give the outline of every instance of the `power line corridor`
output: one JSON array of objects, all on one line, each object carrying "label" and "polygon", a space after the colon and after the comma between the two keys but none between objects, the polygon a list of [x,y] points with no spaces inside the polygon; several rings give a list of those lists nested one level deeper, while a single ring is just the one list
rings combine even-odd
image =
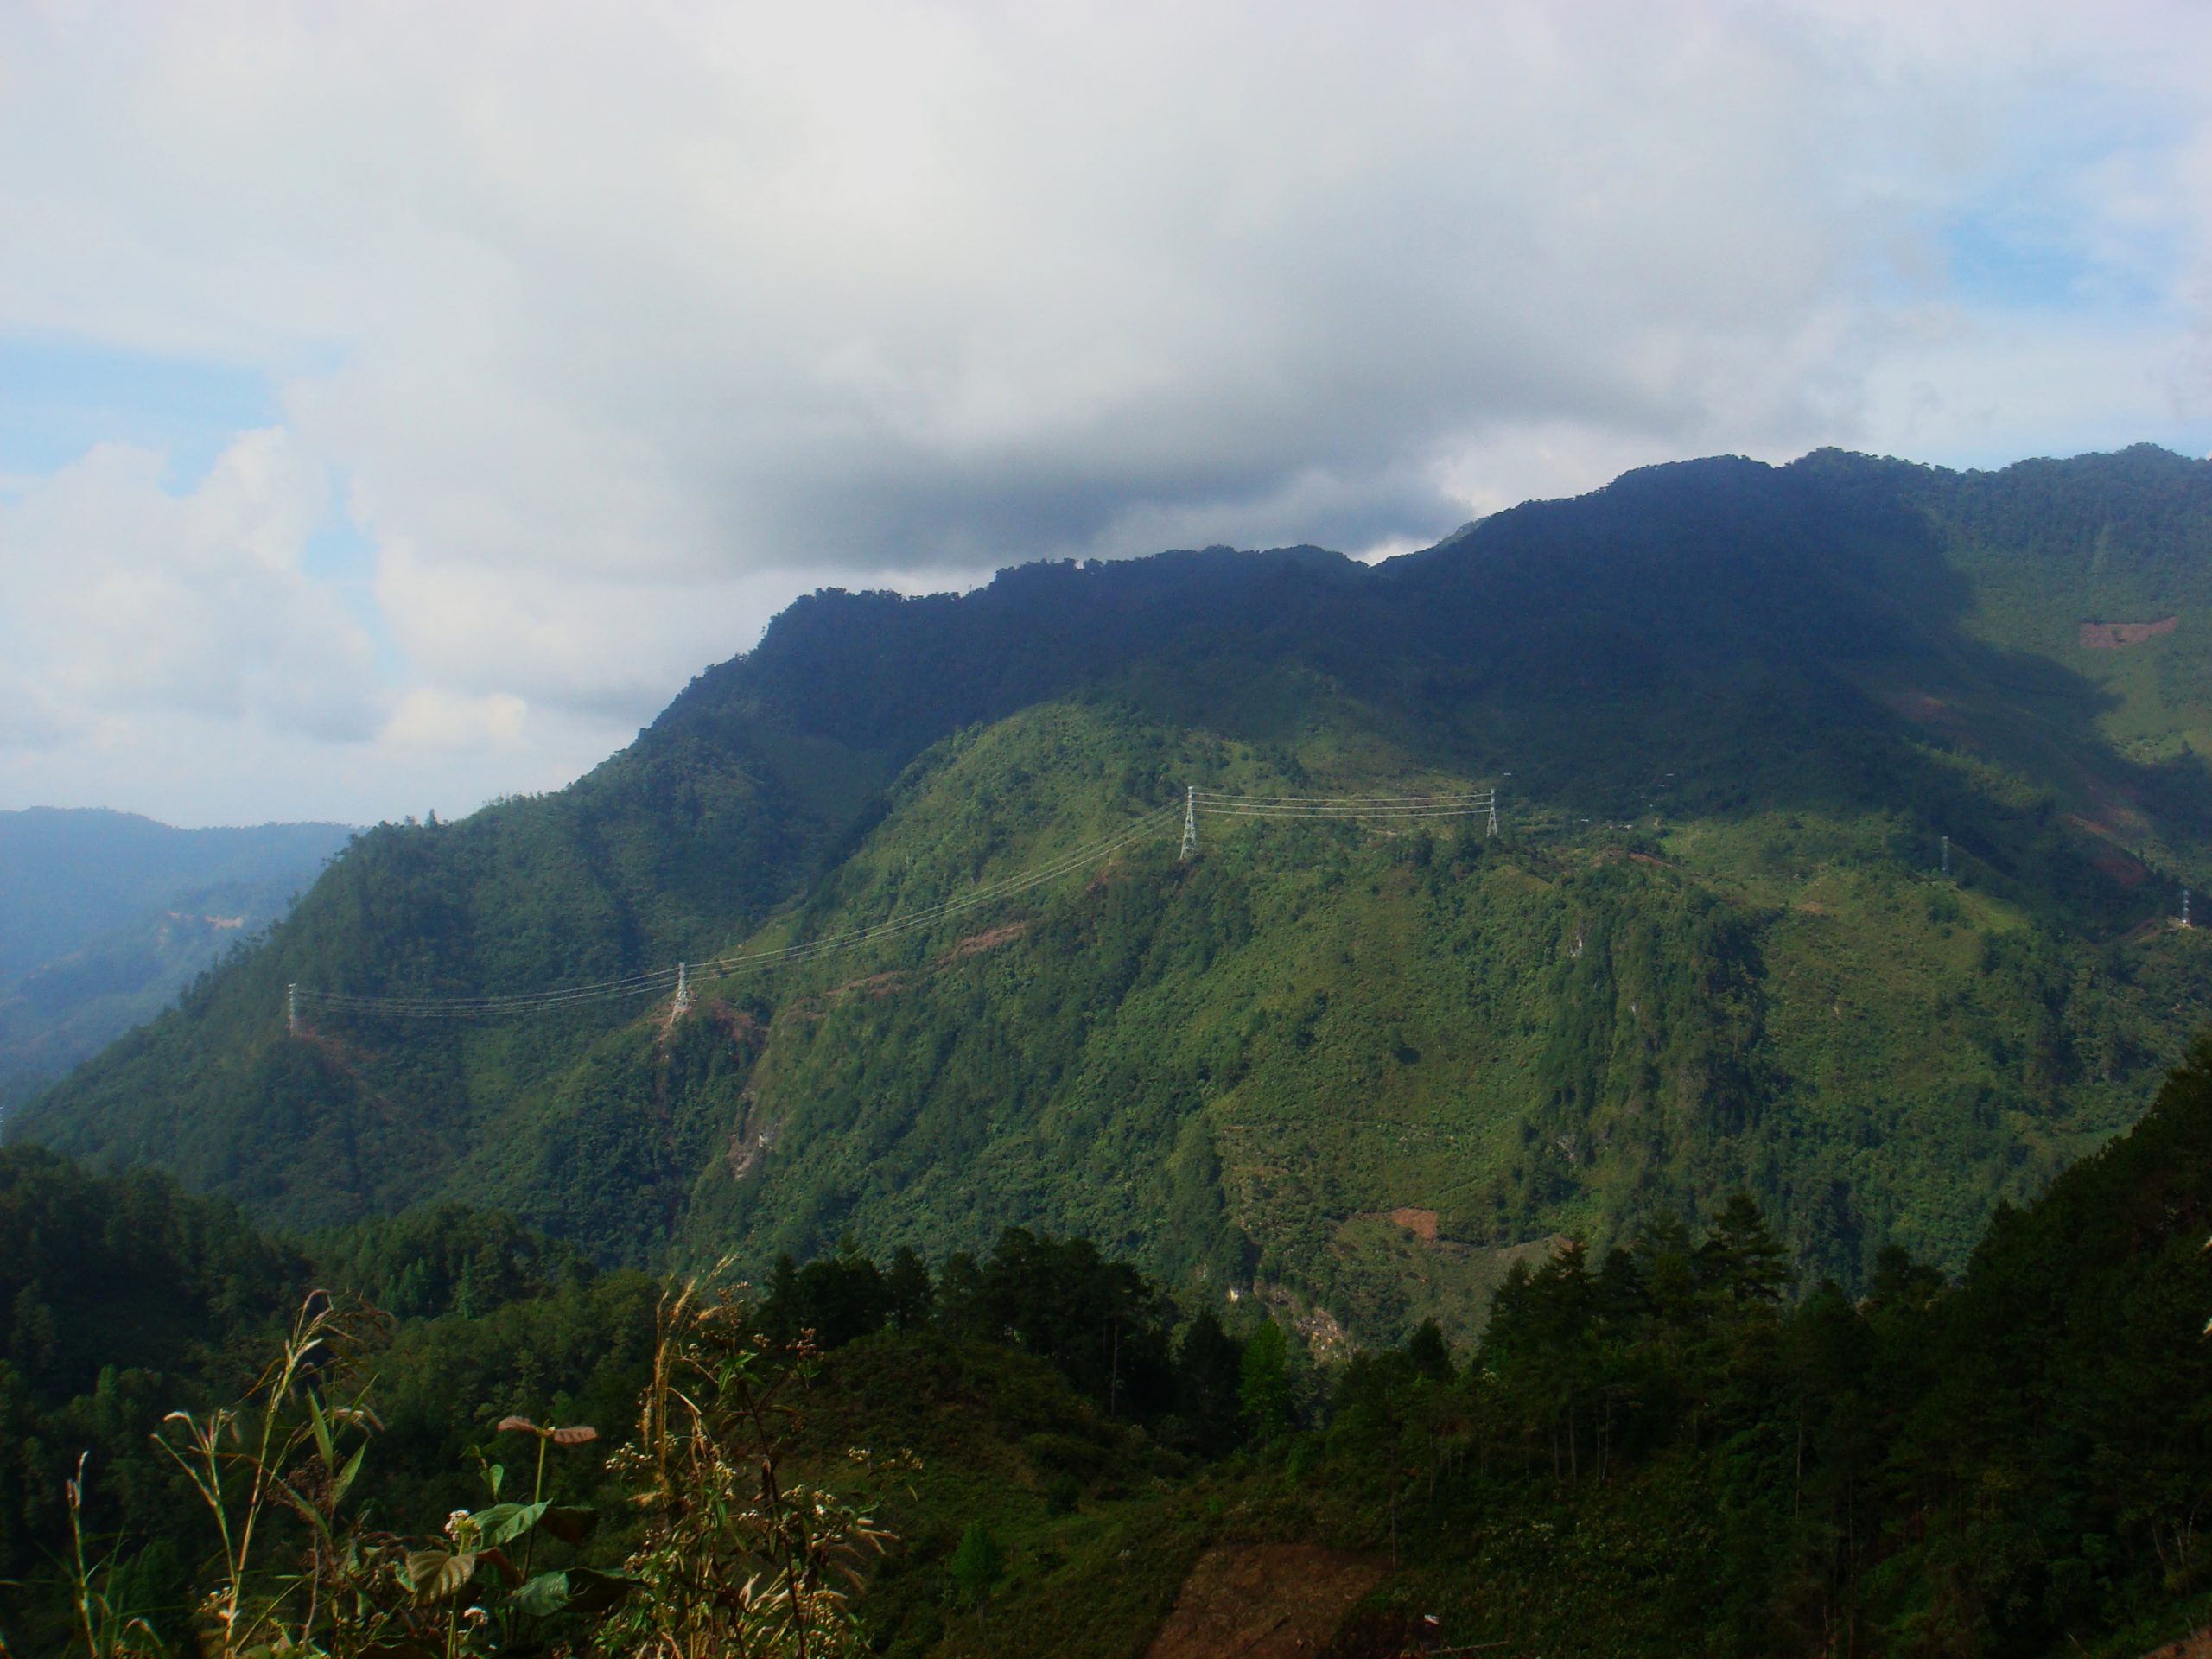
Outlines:
[{"label": "power line corridor", "polygon": [[303,1014],[316,1012],[406,1019],[481,1019],[539,1013],[612,1000],[671,995],[678,1013],[688,1007],[693,986],[701,981],[785,966],[873,944],[1001,901],[1079,871],[1092,868],[1129,845],[1168,830],[1179,821],[1183,859],[1197,854],[1200,818],[1361,821],[1483,817],[1491,836],[1499,834],[1498,795],[1495,787],[1442,794],[1392,797],[1313,797],[1249,796],[1191,787],[1180,803],[1152,809],[1037,866],[887,920],[791,944],[670,966],[585,984],[529,992],[446,997],[352,994],[295,983],[286,988],[287,1029],[297,1033]]}]

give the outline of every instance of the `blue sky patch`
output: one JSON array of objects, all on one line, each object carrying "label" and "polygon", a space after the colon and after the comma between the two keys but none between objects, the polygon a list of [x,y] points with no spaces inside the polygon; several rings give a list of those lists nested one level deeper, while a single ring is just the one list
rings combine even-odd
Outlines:
[{"label": "blue sky patch", "polygon": [[271,378],[261,369],[156,356],[73,339],[0,334],[0,474],[41,475],[55,472],[100,443],[121,443],[160,451],[167,456],[163,487],[180,493],[200,480],[241,432],[281,423],[282,411]]}]

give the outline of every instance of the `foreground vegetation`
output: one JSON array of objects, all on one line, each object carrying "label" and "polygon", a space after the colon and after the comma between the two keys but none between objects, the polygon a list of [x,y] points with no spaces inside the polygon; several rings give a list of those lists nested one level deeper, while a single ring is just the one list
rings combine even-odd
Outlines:
[{"label": "foreground vegetation", "polygon": [[447,1209],[290,1243],[148,1175],[102,1178],[27,1148],[0,1160],[0,1288],[11,1312],[0,1370],[0,1518],[8,1640],[23,1653],[163,1651],[196,1638],[219,1653],[1141,1653],[1200,1554],[1223,1541],[1303,1541],[1357,1553],[1380,1576],[1334,1639],[1344,1659],[1428,1640],[1527,1654],[2133,1654],[2212,1610],[2212,1572],[2195,1520],[2212,1483],[2212,1045],[2175,1073],[2141,1124],[1992,1227],[1960,1281],[1886,1250],[1864,1296],[1801,1281],[1755,1205],[1737,1198],[1693,1227],[1661,1222],[1597,1257],[1576,1242],[1507,1274],[1479,1346],[1456,1354],[1436,1327],[1325,1369],[1250,1298],[1191,1313],[1089,1245],[1010,1231],[982,1258],[826,1255],[739,1296],[604,1271],[499,1217]]}]

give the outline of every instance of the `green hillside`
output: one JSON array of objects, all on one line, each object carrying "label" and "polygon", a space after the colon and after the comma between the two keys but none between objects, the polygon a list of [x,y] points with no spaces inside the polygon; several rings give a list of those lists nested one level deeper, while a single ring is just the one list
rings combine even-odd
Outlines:
[{"label": "green hillside", "polygon": [[[702,675],[636,743],[567,791],[361,836],[269,939],[20,1115],[11,1131],[92,1159],[158,1164],[286,1224],[327,1225],[439,1197],[500,1205],[613,1262],[818,1254],[848,1235],[871,1253],[982,1248],[1009,1223],[1093,1238],[1186,1292],[1257,1294],[1296,1310],[1310,1336],[1393,1340],[1427,1313],[1465,1330],[1512,1261],[1564,1231],[1605,1243],[1653,1213],[1707,1213],[1727,1191],[1754,1192],[1809,1269],[1861,1283],[1887,1243],[1958,1267],[1993,1212],[2135,1119],[2212,1001],[2197,935],[2167,926],[2181,886],[2212,873],[2211,466],[2142,449],[1967,475],[1825,452],[1784,468],[1719,460],[1634,473],[1592,496],[1500,513],[1437,550],[1370,569],[1313,549],[1024,568],[963,599],[819,594],[791,607],[753,652]],[[400,1019],[315,1001],[288,1035],[285,987],[365,996],[473,997],[585,984],[893,921],[1051,861],[1151,811],[1156,833],[999,904],[775,969],[707,978],[681,1020],[664,990],[502,1017]],[[1502,835],[1477,820],[1205,818],[1198,857],[1179,860],[1173,808],[1187,785],[1262,797],[1403,795],[1502,784]]]}]

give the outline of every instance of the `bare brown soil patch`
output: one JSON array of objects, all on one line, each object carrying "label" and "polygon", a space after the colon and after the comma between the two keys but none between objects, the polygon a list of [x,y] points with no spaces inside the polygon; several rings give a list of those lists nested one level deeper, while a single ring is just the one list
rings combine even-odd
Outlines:
[{"label": "bare brown soil patch", "polygon": [[1886,700],[1909,718],[1938,730],[1961,746],[1976,747],[1975,734],[1967,721],[1952,703],[1923,691],[1904,690]]},{"label": "bare brown soil patch", "polygon": [[2149,877],[2148,868],[2126,849],[2122,836],[2132,828],[2140,829],[2141,818],[2121,796],[2101,789],[2094,778],[2083,773],[2086,791],[2104,796],[2094,815],[2068,813],[2064,819],[2092,839],[2088,852],[2091,862],[2101,872],[2130,888],[2139,885]]},{"label": "bare brown soil patch", "polygon": [[1217,1547],[1202,1556],[1184,1583],[1173,1609],[1147,1650],[1147,1659],[1306,1659],[1327,1645],[1352,1606],[1383,1578],[1384,1566],[1373,1559],[1311,1545],[1245,1544]]},{"label": "bare brown soil patch", "polygon": [[729,1141],[726,1160],[733,1180],[741,1181],[756,1167],[766,1153],[773,1147],[780,1130],[780,1124],[762,1105],[753,1089],[748,1087],[741,1094],[735,1127]]},{"label": "bare brown soil patch", "polygon": [[361,1049],[336,1033],[326,1033],[303,1018],[292,1035],[297,1040],[321,1052],[334,1062],[351,1070],[357,1069],[378,1057],[372,1052]]},{"label": "bare brown soil patch", "polygon": [[2139,861],[2116,848],[2105,844],[2094,848],[2091,853],[2091,862],[2100,872],[2111,877],[2125,887],[2135,887],[2147,879],[2148,870]]},{"label": "bare brown soil patch", "polygon": [[2113,623],[2084,622],[2080,625],[2079,643],[2083,649],[2121,649],[2139,644],[2152,637],[2173,632],[2177,626],[2177,617],[2169,616],[2154,621],[2136,623]]},{"label": "bare brown soil patch", "polygon": [[938,960],[943,962],[969,956],[989,950],[1019,938],[1027,931],[1027,921],[1018,921],[995,927],[961,939]]},{"label": "bare brown soil patch", "polygon": [[[826,1017],[825,1003],[839,1001],[860,994],[878,999],[902,992],[915,983],[915,976],[905,970],[892,969],[851,980],[830,988],[818,999],[799,999],[779,1012],[779,1019],[817,1021]],[[955,961],[1012,941],[1027,932],[1027,920],[1003,925],[963,938],[935,959],[931,969],[944,968]]]},{"label": "bare brown soil patch", "polygon": [[888,970],[848,982],[835,988],[830,994],[833,997],[841,997],[855,993],[864,993],[872,996],[881,997],[905,988],[908,976],[902,970]]},{"label": "bare brown soil patch", "polygon": [[747,1010],[736,1007],[716,997],[705,1003],[704,1012],[723,1033],[735,1048],[740,1051],[765,1039],[767,1027]]},{"label": "bare brown soil patch", "polygon": [[2145,1656],[2144,1659],[2212,1659],[2212,1627],[2207,1627],[2176,1642],[2164,1645]]},{"label": "bare brown soil patch", "polygon": [[1438,1214],[1434,1210],[1402,1206],[1389,1211],[1389,1221],[1427,1242],[1433,1243],[1437,1236]]},{"label": "bare brown soil patch", "polygon": [[1106,859],[1085,884],[1084,891],[1088,894],[1100,893],[1124,874],[1127,861],[1123,855],[1117,851]]}]

